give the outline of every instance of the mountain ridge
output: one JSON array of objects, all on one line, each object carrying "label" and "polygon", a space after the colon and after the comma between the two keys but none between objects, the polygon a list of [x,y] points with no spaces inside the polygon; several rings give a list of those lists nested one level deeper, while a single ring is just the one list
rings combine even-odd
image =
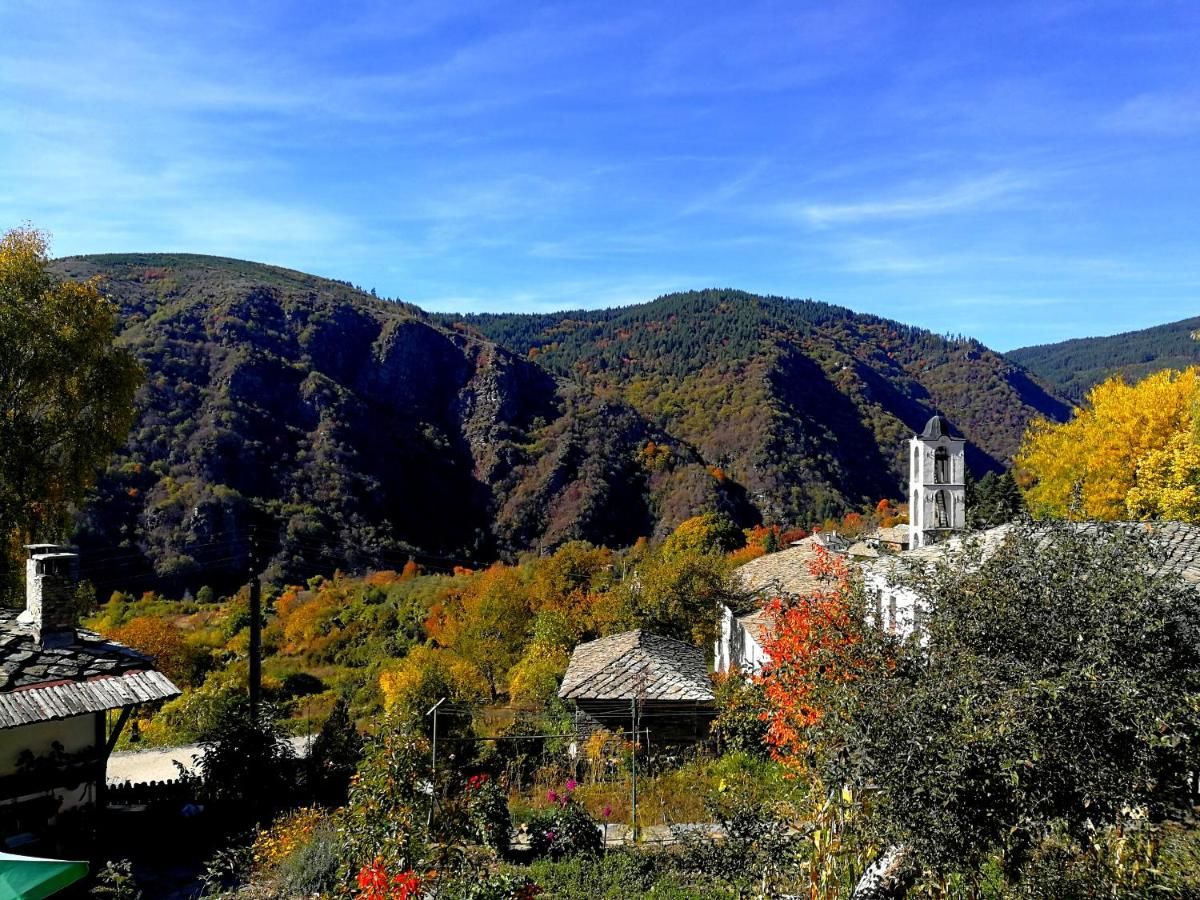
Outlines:
[{"label": "mountain ridge", "polygon": [[[399,567],[405,559],[480,564],[576,539],[619,545],[665,532],[692,514],[717,509],[745,526],[760,521],[804,523],[902,493],[905,438],[936,409],[947,412],[974,442],[979,471],[1003,464],[1033,414],[1065,415],[1066,408],[1023,370],[973,340],[951,342],[920,329],[825,304],[725,291],[690,292],[611,310],[533,316],[533,321],[430,313],[410,304],[376,298],[351,285],[284,268],[196,254],[116,254],[57,259],[54,271],[70,278],[102,277],[102,289],[120,305],[122,340],[148,369],[133,433],[97,486],[96,500],[81,514],[77,539],[99,559],[125,553],[125,577],[193,591],[201,581],[236,584],[257,554],[275,578],[295,579],[337,568]],[[96,570],[99,584],[114,574]]]},{"label": "mountain ridge", "polygon": [[1082,400],[1090,388],[1113,375],[1121,375],[1130,380],[1137,380],[1165,368],[1180,368],[1200,364],[1200,342],[1195,335],[1200,334],[1200,316],[1174,322],[1103,336],[1082,338],[1018,348],[1005,354],[1012,360],[1036,373],[1073,400]]}]

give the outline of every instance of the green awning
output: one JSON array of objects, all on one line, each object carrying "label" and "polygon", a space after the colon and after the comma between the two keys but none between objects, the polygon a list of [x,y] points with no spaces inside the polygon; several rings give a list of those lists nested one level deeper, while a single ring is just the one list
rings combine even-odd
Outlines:
[{"label": "green awning", "polygon": [[0,852],[0,896],[7,900],[39,900],[49,897],[87,876],[89,863],[82,861],[67,861],[15,855]]}]

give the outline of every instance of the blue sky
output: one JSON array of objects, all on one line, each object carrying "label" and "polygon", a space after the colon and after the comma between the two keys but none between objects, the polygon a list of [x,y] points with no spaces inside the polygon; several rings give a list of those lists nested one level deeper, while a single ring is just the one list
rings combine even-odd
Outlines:
[{"label": "blue sky", "polygon": [[192,251],[255,259],[340,278],[441,311],[537,311],[638,302],[672,290],[718,286],[825,300],[946,332],[971,333],[997,349],[1147,326],[1196,314],[1200,271],[1200,2],[1068,2],[492,3],[473,0],[358,3],[84,3],[0,2],[0,228],[28,221],[52,232],[55,252]]}]

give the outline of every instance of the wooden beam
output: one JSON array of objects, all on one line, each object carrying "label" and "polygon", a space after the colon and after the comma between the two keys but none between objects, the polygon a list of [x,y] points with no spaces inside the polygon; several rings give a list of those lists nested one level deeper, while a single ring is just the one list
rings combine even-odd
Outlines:
[{"label": "wooden beam", "polygon": [[103,759],[106,761],[113,751],[116,743],[133,710],[133,706],[128,706],[122,708],[116,724],[108,735],[105,743]]}]

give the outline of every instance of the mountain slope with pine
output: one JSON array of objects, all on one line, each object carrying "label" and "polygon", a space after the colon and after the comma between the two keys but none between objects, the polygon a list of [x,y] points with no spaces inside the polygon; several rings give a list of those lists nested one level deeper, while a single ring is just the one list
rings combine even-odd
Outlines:
[{"label": "mountain slope with pine", "polygon": [[949,416],[970,442],[968,463],[977,474],[1002,467],[1015,451],[1028,421],[1037,414],[1061,420],[1069,408],[1022,369],[973,339],[944,337],[896,322],[815,301],[756,296],[730,289],[671,294],[646,304],[616,309],[543,315],[483,315],[438,318],[445,323],[470,328],[605,397],[622,400],[704,458],[724,476],[745,487],[756,508],[769,520],[791,522],[815,520],[881,497],[900,497],[907,473],[907,438],[937,410]]},{"label": "mountain slope with pine", "polygon": [[670,470],[655,471],[643,463],[643,448],[670,440],[626,405],[603,400],[484,340],[435,325],[416,307],[382,301],[345,284],[272,267],[211,257],[151,254],[68,258],[56,262],[58,273],[73,278],[101,277],[104,291],[121,305],[122,342],[133,350],[147,370],[130,439],[101,480],[75,535],[95,582],[194,590],[204,583],[225,588],[244,580],[254,560],[289,580],[340,569],[400,567],[410,558],[431,566],[487,563],[499,556],[577,538],[621,546],[653,531],[665,508],[733,507],[730,490],[714,483],[696,455],[684,453]]},{"label": "mountain slope with pine", "polygon": [[1008,352],[1007,357],[1040,376],[1064,395],[1078,401],[1095,385],[1114,375],[1121,375],[1130,382],[1135,382],[1154,372],[1169,368],[1180,369],[1200,364],[1200,316],[1149,328],[1103,337],[1084,338],[1021,348]]},{"label": "mountain slope with pine", "polygon": [[66,258],[55,263],[60,275],[100,279],[121,310],[121,336],[147,368],[135,426],[80,519],[78,537],[95,582],[183,589],[237,584],[256,563],[280,578],[295,579],[339,568],[401,567],[410,557],[427,565],[478,564],[579,538],[616,546],[666,531],[696,512],[718,509],[744,525],[763,520],[802,524],[903,491],[905,439],[937,409],[952,417],[972,443],[972,465],[979,473],[1006,461],[1034,413],[1062,417],[1068,409],[1020,368],[972,340],[954,340],[829,305],[721,291],[678,294],[626,309],[544,316],[435,317],[407,304],[380,300],[350,285],[260,264],[192,255],[142,254]]}]

